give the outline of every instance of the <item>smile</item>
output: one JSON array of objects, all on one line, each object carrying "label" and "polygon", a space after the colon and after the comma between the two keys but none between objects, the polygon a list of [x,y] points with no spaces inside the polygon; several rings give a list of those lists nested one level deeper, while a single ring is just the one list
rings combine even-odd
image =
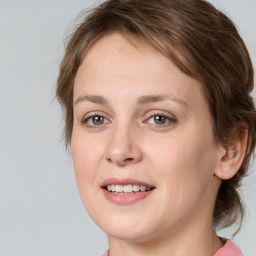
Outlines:
[{"label": "smile", "polygon": [[131,179],[121,179],[111,178],[106,180],[105,180],[101,186],[104,195],[106,199],[112,203],[120,205],[129,205],[137,202],[150,196],[153,191],[154,191],[155,187],[146,183],[137,180]]},{"label": "smile", "polygon": [[121,194],[128,194],[136,192],[143,192],[148,191],[152,189],[154,189],[149,187],[133,184],[123,185],[116,184],[112,184],[105,187],[109,192]]}]

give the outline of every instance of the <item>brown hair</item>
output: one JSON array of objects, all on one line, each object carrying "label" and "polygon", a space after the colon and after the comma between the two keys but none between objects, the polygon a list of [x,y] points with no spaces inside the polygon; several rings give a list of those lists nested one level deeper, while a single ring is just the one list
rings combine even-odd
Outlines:
[{"label": "brown hair", "polygon": [[213,219],[215,228],[221,228],[230,226],[240,219],[240,227],[244,212],[243,206],[237,190],[241,180],[247,173],[249,162],[254,150],[256,138],[256,112],[251,93],[254,85],[252,64],[246,47],[232,21],[224,14],[215,8],[209,3],[203,0],[110,0],[103,3],[89,13],[74,32],[66,48],[66,52],[61,64],[57,85],[57,97],[64,108],[65,114],[65,135],[66,145],[70,144],[73,122],[73,93],[74,81],[77,71],[83,60],[86,53],[92,44],[101,37],[114,31],[119,32],[130,41],[140,38],[150,43],[166,56],[184,73],[196,79],[202,83],[205,96],[208,102],[212,120],[213,131],[218,145],[227,146],[235,135],[240,133],[242,129],[248,129],[249,136],[246,154],[243,163],[236,175],[231,179],[222,181],[216,200]]}]

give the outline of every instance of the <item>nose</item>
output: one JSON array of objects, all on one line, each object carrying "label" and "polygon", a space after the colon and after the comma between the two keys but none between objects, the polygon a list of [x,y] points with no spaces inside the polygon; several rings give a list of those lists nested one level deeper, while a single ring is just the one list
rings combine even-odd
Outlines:
[{"label": "nose", "polygon": [[125,128],[123,127],[116,127],[112,132],[111,136],[109,138],[109,142],[106,151],[106,160],[111,163],[115,164],[120,167],[123,167],[130,164],[134,164],[140,162],[142,159],[142,153],[138,139],[138,135],[135,130],[130,127]]}]

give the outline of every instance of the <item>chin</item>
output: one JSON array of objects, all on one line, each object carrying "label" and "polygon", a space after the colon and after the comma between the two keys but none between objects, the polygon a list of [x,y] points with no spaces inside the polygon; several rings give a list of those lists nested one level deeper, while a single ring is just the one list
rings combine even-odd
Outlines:
[{"label": "chin", "polygon": [[151,237],[152,239],[152,236],[146,232],[142,230],[138,231],[134,231],[128,230],[130,231],[123,229],[124,230],[118,229],[120,230],[113,229],[112,229],[104,231],[109,235],[107,236],[113,237],[117,239],[122,240],[133,242],[144,242],[150,240]]},{"label": "chin", "polygon": [[143,242],[153,238],[153,234],[155,234],[155,228],[149,225],[150,221],[146,221],[145,217],[143,223],[141,218],[137,219],[133,219],[132,217],[128,217],[126,218],[105,218],[109,220],[107,221],[101,222],[96,223],[102,230],[110,236],[120,240],[132,241],[137,242]]}]

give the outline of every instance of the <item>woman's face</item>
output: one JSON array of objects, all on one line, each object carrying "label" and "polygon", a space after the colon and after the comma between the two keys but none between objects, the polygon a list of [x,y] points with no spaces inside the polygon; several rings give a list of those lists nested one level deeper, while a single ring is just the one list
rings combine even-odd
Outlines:
[{"label": "woman's face", "polygon": [[106,232],[113,237],[127,240],[142,241],[187,230],[194,231],[207,224],[211,225],[211,216],[219,182],[213,174],[218,167],[220,155],[214,140],[209,110],[199,82],[179,71],[170,60],[146,43],[141,41],[136,41],[136,47],[127,41],[120,34],[114,33],[99,39],[89,51],[79,69],[75,80],[74,93],[74,121],[71,145],[75,171],[79,192],[84,205],[92,219]]}]

